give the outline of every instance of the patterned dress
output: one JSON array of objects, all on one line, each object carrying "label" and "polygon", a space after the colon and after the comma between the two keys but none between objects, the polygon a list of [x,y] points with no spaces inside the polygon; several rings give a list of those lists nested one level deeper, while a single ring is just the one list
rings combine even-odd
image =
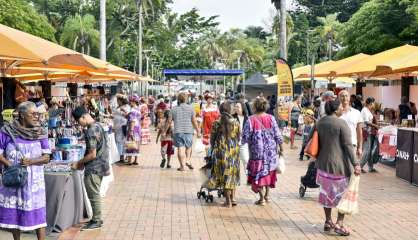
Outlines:
[{"label": "patterned dress", "polygon": [[149,116],[148,104],[143,104],[141,105],[140,106],[140,113],[142,117],[141,128],[141,138],[142,136],[141,144],[145,145],[151,143],[151,139],[150,132],[149,128],[151,124],[151,120]]},{"label": "patterned dress", "polygon": [[207,107],[202,110],[203,130],[203,144],[205,145],[209,145],[210,143],[210,138],[212,126],[217,119],[219,119],[220,115],[220,114],[217,107],[214,105],[208,108]]},{"label": "patterned dress", "polygon": [[247,166],[248,174],[248,183],[252,185],[252,190],[257,193],[258,193],[261,187],[267,186],[274,188],[277,180],[276,175],[276,169],[278,164],[277,157],[277,145],[282,143],[282,137],[276,122],[273,116],[267,114],[250,116],[244,127],[242,139],[242,144],[248,143],[250,154],[250,158]]},{"label": "patterned dress", "polygon": [[[212,159],[213,165],[212,165],[210,177],[207,185],[209,189],[213,189],[220,188],[231,190],[235,189],[240,183],[240,165],[239,154],[240,144],[239,146],[240,138],[240,127],[239,122],[233,119],[233,128],[231,134],[231,138],[227,139],[223,136],[219,136],[213,141],[212,152]],[[212,134],[213,138],[218,132],[221,127],[220,121],[215,121],[212,128]]]},{"label": "patterned dress", "polygon": [[[44,175],[44,166],[33,165],[28,167],[28,179],[26,185],[21,188],[12,188],[4,187],[0,182],[0,228],[15,229],[19,229],[23,231],[29,231],[41,228],[47,226],[46,221],[46,199]],[[0,131],[0,153],[14,165],[20,165],[22,154],[27,158],[37,158],[45,154],[49,154],[50,150],[49,146],[48,139],[36,140],[27,140],[17,137],[16,141],[21,152],[17,151],[16,147],[11,138],[6,134]]]},{"label": "patterned dress", "polygon": [[[132,141],[136,142],[137,146],[137,150],[134,150],[125,146],[125,156],[139,156],[139,146],[141,143],[141,136],[142,132],[141,127],[141,114],[139,109],[137,108],[132,108],[131,111],[128,116],[128,131],[127,142],[131,142]],[[132,135],[131,133],[130,135],[130,128],[133,123]]]}]

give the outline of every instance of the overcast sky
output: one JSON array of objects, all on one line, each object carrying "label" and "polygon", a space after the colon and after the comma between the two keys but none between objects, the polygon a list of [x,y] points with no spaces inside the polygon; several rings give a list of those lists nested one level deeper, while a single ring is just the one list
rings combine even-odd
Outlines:
[{"label": "overcast sky", "polygon": [[207,17],[215,15],[219,15],[218,22],[220,22],[220,26],[221,30],[226,31],[232,28],[245,28],[250,25],[255,26],[260,26],[265,27],[265,20],[269,19],[271,9],[274,9],[270,0],[174,0],[171,8],[176,12],[183,13],[188,11],[195,7],[199,10],[201,15]]}]

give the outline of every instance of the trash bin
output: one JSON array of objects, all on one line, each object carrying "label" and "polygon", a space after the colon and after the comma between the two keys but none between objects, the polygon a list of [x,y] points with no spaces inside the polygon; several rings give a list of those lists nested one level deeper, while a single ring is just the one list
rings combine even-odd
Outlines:
[{"label": "trash bin", "polygon": [[396,166],[396,176],[411,183],[412,181],[412,171],[413,163],[412,150],[414,138],[414,132],[410,129],[403,128],[399,128],[397,136],[397,143]]}]

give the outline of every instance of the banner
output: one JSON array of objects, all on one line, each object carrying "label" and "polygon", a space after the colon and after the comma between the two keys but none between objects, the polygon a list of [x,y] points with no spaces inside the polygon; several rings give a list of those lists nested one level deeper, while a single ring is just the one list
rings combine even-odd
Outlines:
[{"label": "banner", "polygon": [[277,96],[278,98],[282,97],[291,98],[293,97],[293,76],[290,67],[285,60],[280,58],[276,62],[278,82],[278,91]]}]

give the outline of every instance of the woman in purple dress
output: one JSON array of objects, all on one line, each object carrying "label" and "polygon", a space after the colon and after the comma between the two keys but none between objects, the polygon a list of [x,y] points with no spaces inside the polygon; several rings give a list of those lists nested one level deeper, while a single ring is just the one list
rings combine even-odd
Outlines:
[{"label": "woman in purple dress", "polygon": [[248,174],[248,183],[252,185],[252,189],[255,193],[259,193],[260,199],[255,203],[258,205],[264,206],[265,203],[270,201],[270,188],[274,188],[277,180],[276,173],[276,169],[278,165],[277,156],[283,152],[282,145],[282,138],[277,124],[273,116],[265,113],[268,108],[268,103],[266,99],[262,97],[255,99],[254,105],[255,115],[250,116],[244,127],[242,138],[242,144],[248,144],[250,152],[250,158],[247,166]]},{"label": "woman in purple dress", "polygon": [[[125,149],[125,154],[128,158],[128,165],[138,165],[138,159],[140,155],[141,133],[141,112],[139,106],[140,99],[137,95],[130,96],[130,101],[131,111],[128,116],[128,126],[127,141],[128,143]],[[134,161],[132,162],[133,157]]]},{"label": "woman in purple dress", "polygon": [[[0,132],[0,166],[5,168],[15,165],[21,165],[27,168],[28,174],[28,178],[26,184],[22,187],[18,188],[12,187],[6,187],[0,182],[0,228],[10,229],[13,235],[14,240],[20,240],[20,231],[27,231],[36,230],[38,240],[45,240],[46,214],[46,201],[43,165],[49,161],[50,150],[46,130],[39,123],[39,115],[35,104],[31,102],[23,102],[17,107],[18,118],[11,123],[4,126]],[[13,139],[10,135],[14,136],[15,142]]]}]

